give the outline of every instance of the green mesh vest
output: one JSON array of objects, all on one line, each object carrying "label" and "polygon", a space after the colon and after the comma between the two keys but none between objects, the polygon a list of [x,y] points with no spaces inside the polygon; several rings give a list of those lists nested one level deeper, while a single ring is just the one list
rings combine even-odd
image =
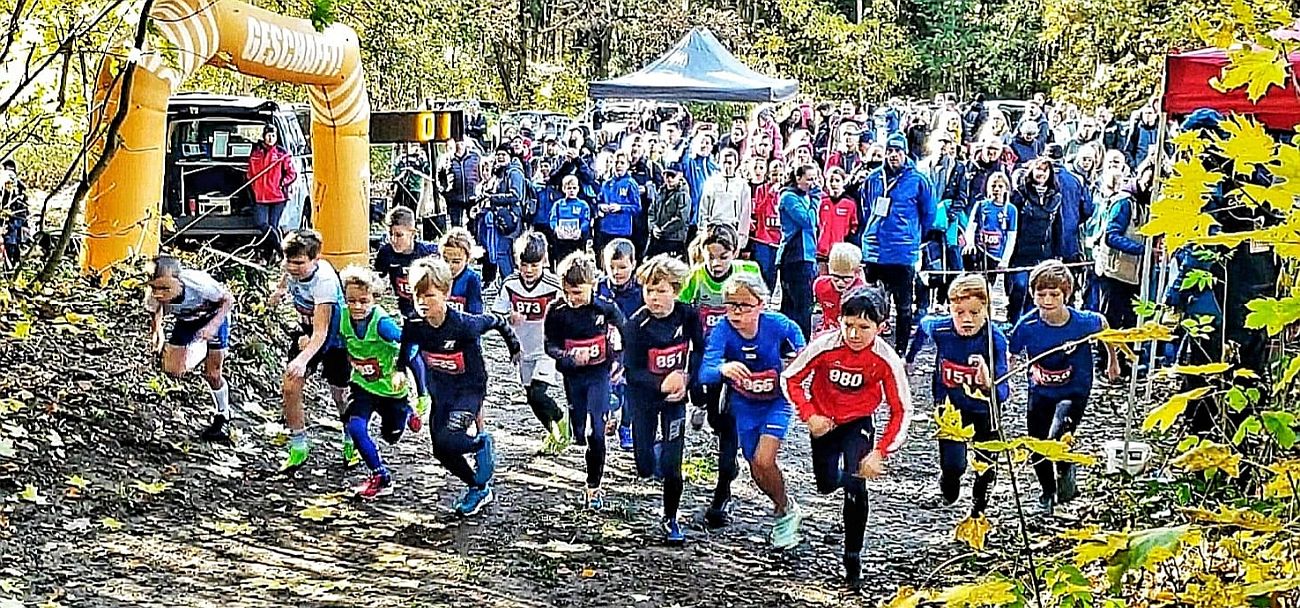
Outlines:
[{"label": "green mesh vest", "polygon": [[377,306],[371,313],[364,337],[358,337],[353,327],[352,319],[345,316],[340,326],[352,368],[351,381],[373,395],[385,397],[403,397],[407,394],[405,388],[397,388],[394,384],[396,361],[400,351],[400,344],[386,341],[379,336],[379,329],[380,320],[387,317]]}]

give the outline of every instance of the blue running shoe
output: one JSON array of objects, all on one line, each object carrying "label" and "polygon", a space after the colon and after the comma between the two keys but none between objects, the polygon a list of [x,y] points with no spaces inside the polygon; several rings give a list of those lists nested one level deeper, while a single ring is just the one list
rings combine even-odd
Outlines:
[{"label": "blue running shoe", "polygon": [[631,427],[619,426],[618,433],[620,444],[620,449],[623,451],[632,451],[634,447],[634,443],[632,434]]},{"label": "blue running shoe", "polygon": [[585,497],[588,508],[593,511],[600,511],[604,506],[605,497],[604,492],[601,488],[587,488]]},{"label": "blue running shoe", "polygon": [[485,432],[482,436],[482,441],[481,446],[475,455],[475,462],[476,466],[475,481],[477,484],[485,486],[493,479],[495,466],[494,441],[491,434]]},{"label": "blue running shoe", "polygon": [[684,545],[686,537],[680,526],[679,521],[675,518],[665,518],[661,523],[661,528],[664,534],[664,540],[666,545],[677,547]]},{"label": "blue running shoe", "polygon": [[479,513],[489,504],[494,500],[494,492],[490,485],[480,489],[472,488],[468,488],[454,509],[460,516],[467,517],[473,516]]}]

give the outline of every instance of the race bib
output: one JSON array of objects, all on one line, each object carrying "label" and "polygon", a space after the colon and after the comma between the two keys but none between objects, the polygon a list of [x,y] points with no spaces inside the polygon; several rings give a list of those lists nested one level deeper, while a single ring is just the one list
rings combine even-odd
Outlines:
[{"label": "race bib", "polygon": [[778,374],[776,370],[767,370],[754,373],[748,378],[738,381],[733,381],[730,385],[741,395],[752,400],[772,400],[778,397],[779,393],[778,382]]},{"label": "race bib", "polygon": [[1071,365],[1062,370],[1050,370],[1043,367],[1040,364],[1036,363],[1030,366],[1030,373],[1031,379],[1037,386],[1062,386],[1067,384],[1071,379],[1073,375],[1073,369]]},{"label": "race bib", "polygon": [[447,301],[448,308],[460,312],[464,312],[466,308],[466,298],[458,296],[450,296]]},{"label": "race bib", "polygon": [[767,217],[764,223],[767,228],[775,230],[779,230],[781,226],[780,221],[779,215],[774,215],[776,214]]},{"label": "race bib", "polygon": [[1002,233],[998,231],[981,230],[979,233],[979,242],[988,250],[996,250],[1001,246],[1002,240]]},{"label": "race bib", "polygon": [[651,348],[648,352],[648,371],[654,375],[665,376],[675,371],[685,371],[687,367],[687,361],[688,343],[683,343],[661,348]]},{"label": "race bib", "polygon": [[450,375],[459,375],[465,372],[464,353],[437,353],[423,352],[423,355],[427,370]]},{"label": "race bib", "polygon": [[726,315],[726,308],[723,306],[715,306],[701,305],[698,310],[701,325],[706,335],[724,319]]},{"label": "race bib", "polygon": [[412,289],[409,283],[409,278],[405,276],[400,276],[395,281],[395,292],[398,297],[405,300],[412,300]]},{"label": "race bib", "polygon": [[576,240],[581,237],[580,224],[578,220],[570,219],[557,220],[556,233],[557,238],[564,240]]},{"label": "race bib", "polygon": [[381,375],[381,367],[378,361],[374,358],[360,359],[349,357],[353,369],[365,380],[369,382],[379,381]]},{"label": "race bib", "polygon": [[827,378],[831,385],[842,392],[856,392],[863,388],[865,384],[865,374],[863,370],[859,368],[844,368],[836,366],[831,368],[827,374]]},{"label": "race bib", "polygon": [[512,308],[517,313],[526,321],[540,321],[544,319],[545,313],[551,301],[552,296],[532,297],[527,297],[511,293],[510,296]]},{"label": "race bib", "polygon": [[971,365],[964,365],[944,358],[940,364],[941,380],[946,387],[950,389],[957,388],[964,385],[969,386],[975,385],[978,374],[978,368]]},{"label": "race bib", "polygon": [[564,349],[567,355],[571,357],[576,355],[581,352],[586,352],[588,357],[588,366],[600,365],[606,361],[608,345],[606,335],[601,335],[593,338],[582,340],[565,340],[564,345]]}]

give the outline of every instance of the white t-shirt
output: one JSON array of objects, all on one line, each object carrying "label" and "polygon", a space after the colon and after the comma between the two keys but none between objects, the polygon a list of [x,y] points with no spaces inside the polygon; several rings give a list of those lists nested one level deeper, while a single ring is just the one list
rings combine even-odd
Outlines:
[{"label": "white t-shirt", "polygon": [[288,291],[295,307],[300,314],[302,324],[308,327],[312,325],[316,305],[324,303],[336,305],[335,316],[343,300],[341,284],[338,274],[327,260],[318,260],[316,271],[303,280],[297,280],[290,276],[287,282]]},{"label": "white t-shirt", "polygon": [[178,301],[168,303],[160,302],[151,296],[147,297],[146,308],[151,312],[156,312],[162,307],[173,314],[178,321],[187,322],[208,319],[220,309],[225,291],[221,284],[203,270],[181,269],[177,277],[182,287],[182,292]]},{"label": "white t-shirt", "polygon": [[521,345],[522,355],[526,358],[534,358],[545,355],[544,334],[545,315],[551,303],[563,297],[563,290],[559,278],[549,271],[544,271],[536,284],[529,288],[518,273],[511,274],[503,283],[492,306],[492,312],[508,318],[511,312],[518,312],[524,320],[514,328]]}]

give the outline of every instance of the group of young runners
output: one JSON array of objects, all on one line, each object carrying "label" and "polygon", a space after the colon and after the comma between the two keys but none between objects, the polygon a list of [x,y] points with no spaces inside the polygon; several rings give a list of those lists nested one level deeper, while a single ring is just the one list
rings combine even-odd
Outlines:
[{"label": "group of young runners", "polygon": [[[533,413],[543,429],[543,453],[557,454],[575,443],[585,448],[584,505],[603,509],[607,434],[617,433],[619,447],[633,452],[638,476],[663,482],[662,535],[670,546],[686,542],[679,515],[683,491],[682,456],[687,427],[709,426],[717,436],[718,481],[703,519],[709,530],[729,525],[738,452],[775,511],[769,539],[777,549],[798,545],[803,512],[788,487],[777,456],[797,416],[808,426],[817,491],[825,495],[843,489],[844,564],[849,587],[862,586],[860,559],[868,513],[867,480],[878,477],[905,442],[913,409],[907,370],[923,343],[935,342],[934,402],[953,404],[979,441],[997,438],[1010,356],[1026,352],[1030,362],[1027,426],[1032,437],[1058,439],[1078,427],[1093,381],[1093,353],[1085,338],[1106,326],[1101,316],[1071,307],[1073,279],[1062,262],[1039,263],[1028,279],[1035,306],[1007,335],[989,320],[989,287],[982,275],[961,275],[948,288],[948,313],[923,318],[905,359],[880,335],[888,330],[889,299],[881,289],[864,284],[857,247],[837,242],[813,291],[824,317],[808,337],[795,321],[770,309],[768,286],[755,262],[739,259],[739,235],[725,224],[704,229],[692,245],[693,267],[666,253],[639,262],[630,241],[614,239],[599,253],[571,252],[551,271],[546,237],[528,231],[513,242],[516,270],[503,282],[486,314],[480,276],[468,265],[476,246],[467,231],[452,228],[436,245],[414,239],[415,217],[400,207],[388,217],[389,235],[371,269],[353,266],[337,271],[321,255],[320,235],[307,229],[289,236],[283,243],[285,275],[270,304],[289,294],[301,318],[291,341],[283,388],[284,413],[291,436],[284,472],[303,466],[310,451],[303,405],[303,378],[319,369],[341,417],[344,460],[364,463],[371,474],[354,490],[368,500],[392,493],[395,484],[368,428],[377,415],[381,437],[390,444],[428,424],[435,458],[466,486],[454,509],[462,516],[474,516],[494,499],[495,447],[482,414],[489,376],[480,338],[491,331],[503,337]],[[160,346],[163,313],[169,309],[177,319],[162,356],[165,371],[180,376],[206,351],[205,375],[217,410],[204,438],[222,440],[232,415],[221,365],[227,346],[232,295],[211,277],[164,255],[152,266],[150,302]],[[949,505],[958,499],[969,444],[941,439],[940,497]],[[1073,468],[1035,461],[1046,510],[1075,496]],[[989,466],[976,476],[972,516],[984,514],[997,468]],[[396,318],[379,306],[380,275],[387,278],[399,309]],[[566,409],[549,394],[552,387],[563,387]],[[875,413],[888,410],[878,438]],[[993,456],[976,449],[975,457],[990,465]],[[688,419],[688,404],[703,415]]]}]

